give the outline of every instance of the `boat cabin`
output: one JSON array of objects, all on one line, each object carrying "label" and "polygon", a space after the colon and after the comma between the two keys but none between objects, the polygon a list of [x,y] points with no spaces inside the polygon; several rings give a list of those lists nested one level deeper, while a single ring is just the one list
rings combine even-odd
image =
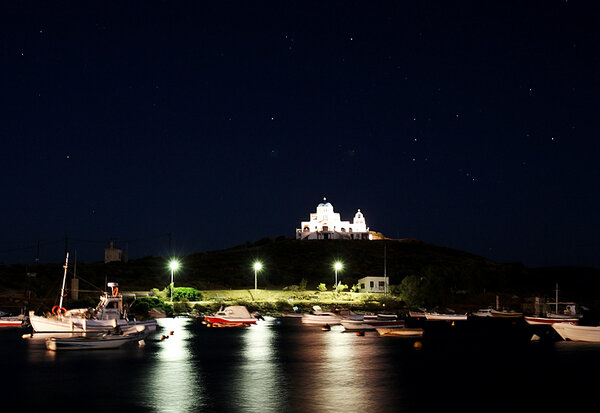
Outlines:
[{"label": "boat cabin", "polygon": [[111,290],[110,296],[106,291],[100,298],[100,302],[96,308],[96,317],[101,320],[122,319],[123,309],[122,295],[118,291],[118,283],[107,283]]}]

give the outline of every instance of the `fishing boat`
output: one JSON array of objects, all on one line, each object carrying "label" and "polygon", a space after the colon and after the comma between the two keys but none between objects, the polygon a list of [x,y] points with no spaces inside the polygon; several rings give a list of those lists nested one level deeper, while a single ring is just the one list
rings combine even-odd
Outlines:
[{"label": "fishing boat", "polygon": [[63,307],[63,299],[65,295],[65,286],[69,254],[67,252],[64,266],[64,271],[59,303],[53,307],[51,313],[42,316],[36,315],[34,311],[29,311],[29,321],[35,333],[71,332],[106,331],[117,327],[122,328],[142,325],[149,331],[156,330],[157,322],[153,319],[145,321],[138,321],[133,318],[129,318],[123,307],[123,297],[119,292],[117,283],[110,283],[106,284],[111,288],[111,293],[104,292],[100,297],[99,303],[95,309],[80,308],[68,310]]},{"label": "fishing boat", "polygon": [[552,327],[564,340],[573,341],[597,343],[600,343],[600,326],[582,326],[571,323],[553,323]]},{"label": "fishing boat", "polygon": [[215,314],[204,316],[203,323],[209,327],[246,327],[256,323],[258,319],[257,317],[249,312],[245,306],[226,306],[225,308],[221,307]]},{"label": "fishing boat", "polygon": [[129,331],[123,331],[118,334],[110,334],[106,333],[100,334],[86,333],[82,335],[70,337],[50,337],[46,339],[46,348],[53,351],[66,350],[82,350],[105,349],[112,349],[119,348],[130,342],[136,341],[140,344],[146,335],[145,326],[137,326],[132,329],[130,326]]},{"label": "fishing boat", "polygon": [[[556,284],[555,294],[555,302],[546,304],[546,309],[550,306],[554,305],[554,311],[547,310],[544,316],[540,315],[532,316],[524,316],[526,322],[531,325],[551,325],[557,323],[569,323],[578,324],[582,314],[577,313],[576,304],[571,302],[563,303],[559,302],[558,290],[558,284]],[[560,307],[562,311],[558,311]]]},{"label": "fishing boat", "polygon": [[386,336],[409,337],[422,337],[424,332],[423,328],[408,328],[404,327],[400,328],[395,328],[377,327],[376,329],[380,336]]}]

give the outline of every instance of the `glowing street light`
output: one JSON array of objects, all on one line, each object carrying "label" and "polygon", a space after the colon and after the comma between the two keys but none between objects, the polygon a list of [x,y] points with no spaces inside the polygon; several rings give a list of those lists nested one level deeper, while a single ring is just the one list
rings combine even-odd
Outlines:
[{"label": "glowing street light", "polygon": [[256,261],[253,265],[255,277],[255,293],[257,290],[257,272],[261,270],[262,268],[262,264],[260,261]]},{"label": "glowing street light", "polygon": [[174,278],[174,272],[178,269],[180,265],[178,261],[174,259],[172,259],[169,263],[169,267],[171,271],[171,283],[170,287],[171,293],[171,303],[173,300]]},{"label": "glowing street light", "polygon": [[337,295],[338,281],[338,271],[342,269],[343,268],[343,264],[339,261],[337,261],[334,263],[335,275],[335,290]]}]

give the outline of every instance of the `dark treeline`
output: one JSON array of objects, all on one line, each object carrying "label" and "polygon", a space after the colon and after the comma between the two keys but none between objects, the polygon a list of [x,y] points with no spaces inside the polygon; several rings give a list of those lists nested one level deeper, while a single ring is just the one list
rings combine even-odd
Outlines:
[{"label": "dark treeline", "polygon": [[[486,294],[553,297],[556,283],[560,286],[561,298],[594,304],[600,281],[600,269],[572,267],[528,268],[518,263],[497,263],[483,257],[414,240],[351,241],[347,240],[302,241],[281,237],[269,238],[223,250],[198,253],[179,258],[182,267],[175,273],[175,284],[201,290],[254,288],[253,262],[260,260],[264,268],[258,273],[259,288],[279,289],[299,284],[311,290],[323,282],[330,290],[334,282],[333,262],[340,260],[344,266],[337,276],[342,283],[352,287],[363,276],[380,276],[386,273],[394,287],[400,286],[403,280],[427,286],[429,294],[439,303],[452,302],[454,298]],[[170,283],[169,257],[147,257],[124,263],[77,263],[77,275],[82,290],[96,291],[103,290],[106,282],[118,282],[123,291],[162,289]],[[33,297],[45,298],[56,296],[62,280],[62,262],[36,266],[0,265],[0,280],[2,289],[17,293],[31,290]],[[73,265],[69,265],[69,278],[73,277]],[[35,277],[28,277],[26,273],[36,273]]]}]

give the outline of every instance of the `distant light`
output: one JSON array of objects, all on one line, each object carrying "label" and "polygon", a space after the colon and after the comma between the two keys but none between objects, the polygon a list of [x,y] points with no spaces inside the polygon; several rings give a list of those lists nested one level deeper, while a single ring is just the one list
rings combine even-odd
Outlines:
[{"label": "distant light", "polygon": [[253,267],[255,271],[260,271],[262,268],[262,263],[258,261],[253,264]]},{"label": "distant light", "polygon": [[337,270],[341,270],[343,266],[344,265],[340,262],[338,261],[334,263],[334,269]]}]

